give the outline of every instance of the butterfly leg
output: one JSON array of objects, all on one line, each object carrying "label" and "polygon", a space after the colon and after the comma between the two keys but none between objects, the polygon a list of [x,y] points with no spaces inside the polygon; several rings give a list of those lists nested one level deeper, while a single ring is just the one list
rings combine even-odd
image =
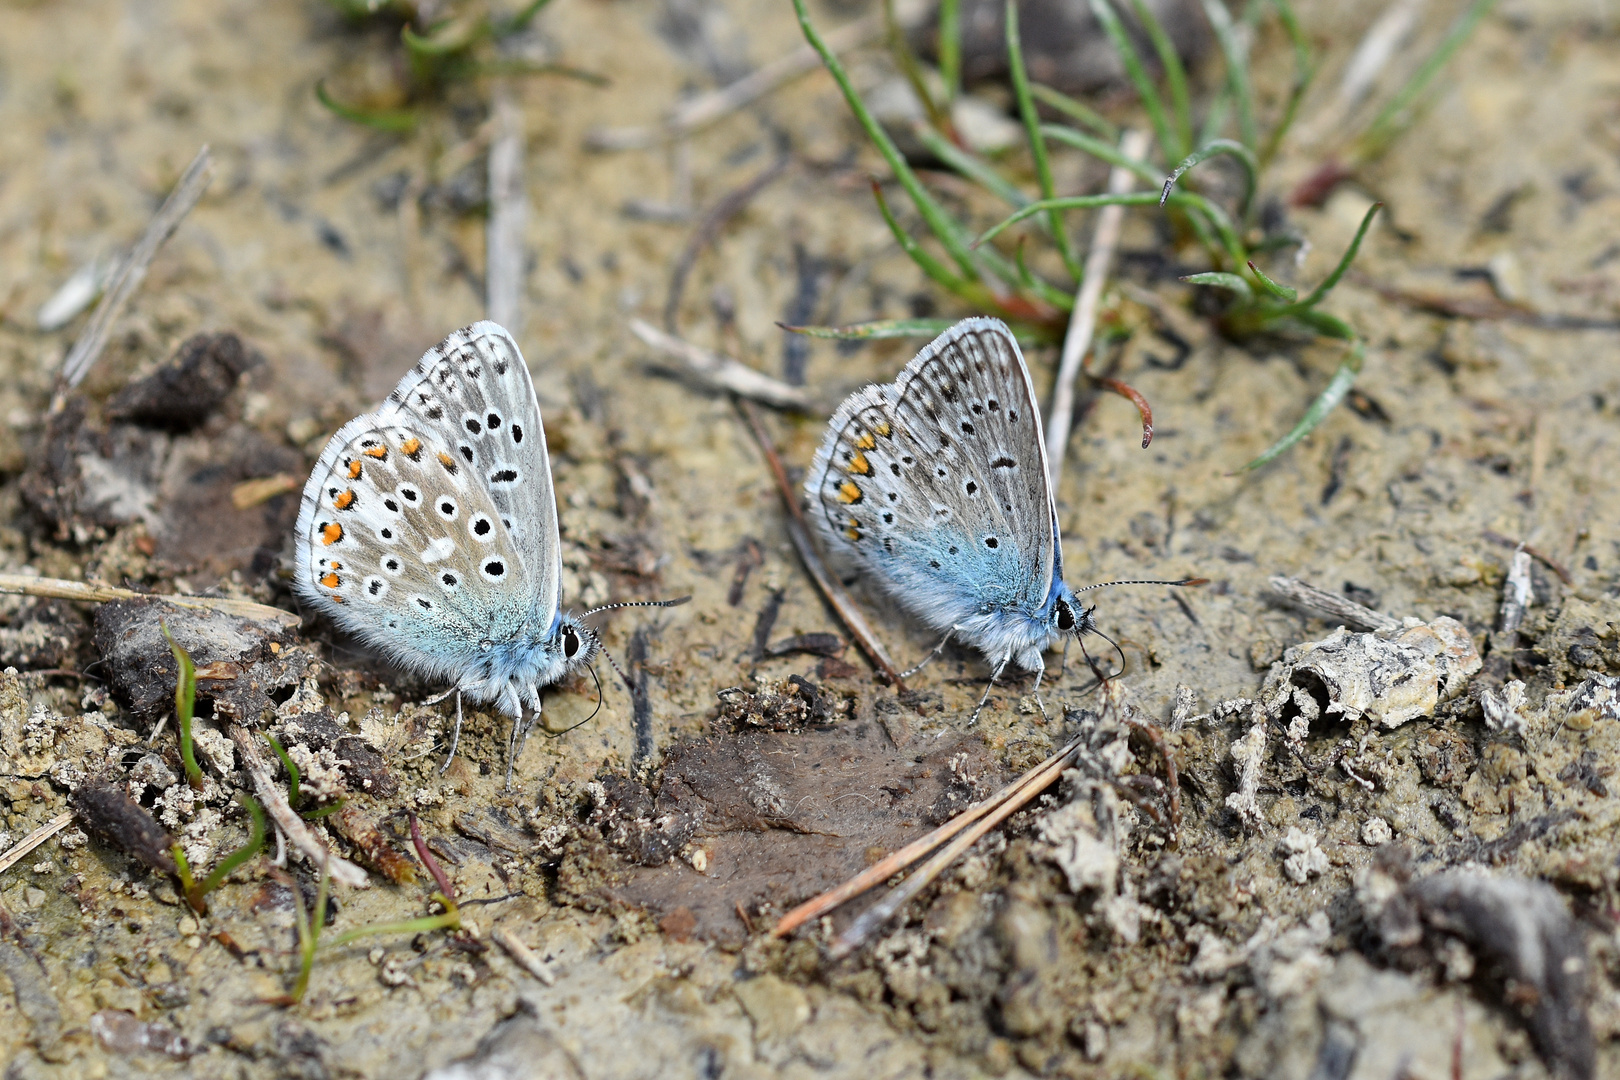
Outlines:
[{"label": "butterfly leg", "polygon": [[953,625],[931,652],[924,657],[918,664],[900,673],[900,679],[908,678],[919,671],[940,654],[958,628]]},{"label": "butterfly leg", "polygon": [[539,709],[531,713],[526,705],[520,707],[520,715],[514,716],[511,734],[509,739],[508,756],[505,783],[505,790],[510,790],[515,762],[526,744],[528,734],[539,714]]},{"label": "butterfly leg", "polygon": [[1012,658],[1010,653],[996,666],[980,700],[969,720],[969,726],[975,724],[997,680],[1010,662]]},{"label": "butterfly leg", "polygon": [[[459,735],[462,727],[463,715],[462,697],[458,688],[456,692],[456,719],[451,741],[450,749],[440,770],[441,775],[448,769],[454,757],[459,741]],[[448,696],[448,692],[436,700],[442,701]]]}]

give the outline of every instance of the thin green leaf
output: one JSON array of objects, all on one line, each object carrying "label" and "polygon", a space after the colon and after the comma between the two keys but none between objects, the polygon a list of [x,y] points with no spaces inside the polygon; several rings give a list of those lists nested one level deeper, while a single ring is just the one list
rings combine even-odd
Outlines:
[{"label": "thin green leaf", "polygon": [[1274,460],[1301,440],[1319,425],[1349,392],[1362,366],[1365,345],[1357,339],[1352,344],[1329,384],[1313,402],[1306,413],[1290,432],[1260,455],[1237,470],[1234,474],[1258,469]]},{"label": "thin green leaf", "polygon": [[1471,35],[1476,27],[1494,5],[1495,0],[1474,0],[1453,23],[1437,48],[1378,114],[1357,141],[1354,156],[1359,163],[1367,163],[1379,157],[1410,123],[1415,113],[1409,111],[1418,98]]},{"label": "thin green leaf", "polygon": [[888,44],[891,54],[925,113],[928,123],[940,131],[955,132],[948,111],[948,103],[943,106],[935,101],[926,80],[921,62],[912,49],[895,11],[894,0],[882,0]]},{"label": "thin green leaf", "polygon": [[1073,293],[1057,289],[1031,271],[1025,261],[1025,244],[1021,241],[1016,247],[1014,260],[1019,282],[1026,292],[1033,292],[1061,311],[1072,312],[1075,300]]},{"label": "thin green leaf", "polygon": [[1240,141],[1253,150],[1258,141],[1253,108],[1253,96],[1248,75],[1248,59],[1247,50],[1239,39],[1231,17],[1221,0],[1201,0],[1224,57],[1228,87],[1237,110]]},{"label": "thin green leaf", "polygon": [[1148,162],[1130,158],[1121,153],[1116,145],[1064,125],[1044,124],[1041,131],[1048,138],[1082,150],[1112,165],[1125,168],[1151,185],[1158,185],[1163,174]]},{"label": "thin green leaf", "polygon": [[872,184],[873,193],[881,214],[903,252],[933,281],[954,294],[965,297],[975,291],[988,295],[981,285],[960,276],[925,249],[902,227],[892,212],[879,184],[874,180]]},{"label": "thin green leaf", "polygon": [[1291,306],[1290,311],[1309,309],[1326,297],[1346,272],[1354,259],[1375,215],[1383,206],[1383,202],[1376,202],[1368,209],[1351,243],[1332,272],[1304,299]]},{"label": "thin green leaf", "polygon": [[189,784],[194,790],[203,791],[205,781],[194,755],[192,731],[196,686],[195,666],[189,653],[175,641],[165,622],[160,622],[160,628],[168,642],[177,665],[177,678],[174,696],[181,755]]},{"label": "thin green leaf", "polygon": [[842,340],[870,340],[925,337],[932,338],[949,329],[957,320],[945,319],[898,319],[894,320],[883,320],[837,327],[821,326],[801,326],[778,324],[786,331],[814,338]]},{"label": "thin green leaf", "polygon": [[340,947],[364,938],[381,934],[415,934],[441,929],[459,929],[461,924],[458,907],[449,898],[440,893],[435,893],[433,899],[445,907],[445,911],[439,915],[392,923],[376,924],[355,928],[335,936],[332,941],[333,947]]},{"label": "thin green leaf", "polygon": [[[1018,11],[1014,0],[1005,0],[1005,28],[1011,79],[1030,149],[1042,198],[1049,199],[1056,195],[1044,136],[1031,91],[1022,51]],[[1060,212],[1054,211],[1048,215],[1048,228],[1056,243],[1060,257],[1073,280],[1078,282],[1083,275],[1083,269],[1075,257]]]},{"label": "thin green leaf", "polygon": [[546,7],[550,0],[531,0],[531,3],[508,20],[498,23],[496,27],[496,36],[504,37],[524,31],[541,10]]},{"label": "thin green leaf", "polygon": [[300,773],[297,767],[278,740],[265,731],[264,736],[283,766],[287,770],[290,780],[289,785],[288,802],[289,806],[296,809],[300,799]]},{"label": "thin green leaf", "polygon": [[1162,99],[1147,72],[1110,0],[1088,0],[1091,11],[1102,26],[1136,90],[1153,127],[1160,147],[1175,146],[1175,138],[1166,115]]},{"label": "thin green leaf", "polygon": [[[981,247],[1007,228],[1037,214],[1052,210],[1087,209],[1110,205],[1155,205],[1158,201],[1158,195],[1151,193],[1128,193],[1062,197],[1034,202],[1017,211],[981,234],[973,243]],[[1173,198],[1184,194],[1176,191]]]},{"label": "thin green leaf", "polygon": [[376,130],[393,133],[409,133],[415,129],[419,121],[417,110],[406,109],[390,110],[367,110],[340,103],[330,96],[322,80],[315,85],[315,94],[319,102],[331,112],[341,118]]},{"label": "thin green leaf", "polygon": [[1197,285],[1206,285],[1228,289],[1238,294],[1246,301],[1253,299],[1253,289],[1246,280],[1235,274],[1223,272],[1205,272],[1186,276],[1179,278],[1184,282]]},{"label": "thin green leaf", "polygon": [[1298,109],[1315,75],[1315,65],[1310,44],[1299,23],[1289,0],[1271,0],[1293,48],[1294,58],[1294,79],[1283,115],[1271,131],[1257,156],[1261,169],[1271,162],[1297,115]]},{"label": "thin green leaf", "polygon": [[1242,167],[1245,175],[1245,190],[1241,205],[1243,214],[1247,214],[1257,187],[1259,166],[1252,151],[1247,147],[1233,140],[1217,139],[1201,147],[1183,159],[1163,182],[1162,190],[1166,198],[1177,180],[1190,169],[1212,157],[1227,156],[1235,158]]},{"label": "thin green leaf", "polygon": [[267,832],[265,817],[259,805],[250,795],[242,794],[238,797],[250,814],[252,823],[249,838],[245,844],[222,859],[201,885],[201,893],[205,895],[217,889],[229,874],[255,856],[264,846]]},{"label": "thin green leaf", "polygon": [[1083,125],[1111,143],[1118,143],[1120,136],[1119,128],[1087,105],[1054,89],[1038,83],[1032,83],[1030,87],[1032,96],[1042,103]]},{"label": "thin green leaf", "polygon": [[1173,126],[1177,139],[1174,144],[1164,143],[1164,152],[1169,159],[1173,160],[1186,154],[1192,148],[1192,109],[1185,68],[1173,42],[1152,10],[1143,0],[1131,0],[1137,18],[1148,34],[1158,56],[1168,85],[1175,122]]},{"label": "thin green leaf", "polygon": [[424,35],[417,35],[408,25],[401,27],[401,38],[411,56],[416,59],[445,57],[468,49],[489,32],[487,24],[458,25],[448,22]]},{"label": "thin green leaf", "polygon": [[939,16],[939,69],[944,82],[947,103],[954,102],[961,92],[961,45],[960,0],[941,0]]},{"label": "thin green leaf", "polygon": [[1297,290],[1277,282],[1272,279],[1257,267],[1252,260],[1247,262],[1248,268],[1265,289],[1273,296],[1284,301],[1291,303],[1297,300],[1298,296]]},{"label": "thin green leaf", "polygon": [[927,149],[949,167],[966,178],[982,186],[1016,209],[1030,203],[1031,199],[986,163],[958,146],[934,129],[925,124],[917,124],[913,131]]},{"label": "thin green leaf", "polygon": [[1197,139],[1197,145],[1203,145],[1220,138],[1230,112],[1232,99],[1230,87],[1223,84],[1215,94],[1209,105]]},{"label": "thin green leaf", "polygon": [[860,125],[883,157],[933,233],[969,279],[978,279],[979,271],[967,246],[965,229],[928,193],[886,132],[872,115],[853,85],[839,60],[826,44],[810,20],[804,0],[792,0],[796,15],[806,40],[818,54],[841,91]]}]

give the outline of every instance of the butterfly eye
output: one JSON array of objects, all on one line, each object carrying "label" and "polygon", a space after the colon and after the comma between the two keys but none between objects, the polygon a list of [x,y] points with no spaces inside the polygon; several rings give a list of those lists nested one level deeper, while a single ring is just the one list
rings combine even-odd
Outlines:
[{"label": "butterfly eye", "polygon": [[1066,602],[1060,601],[1057,606],[1056,623],[1058,629],[1065,632],[1072,631],[1075,626],[1072,610]]},{"label": "butterfly eye", "polygon": [[572,658],[580,651],[581,641],[573,629],[567,628],[563,636],[563,648],[566,658]]}]

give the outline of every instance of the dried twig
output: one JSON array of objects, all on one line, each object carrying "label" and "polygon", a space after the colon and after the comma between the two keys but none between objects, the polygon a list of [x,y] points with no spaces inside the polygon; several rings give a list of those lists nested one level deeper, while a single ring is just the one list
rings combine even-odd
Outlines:
[{"label": "dried twig", "polygon": [[[1124,206],[1110,205],[1099,210],[1093,241],[1087,257],[1072,316],[1065,338],[1046,431],[1051,484],[1054,491],[1058,488],[1070,433],[1075,397],[1075,382],[1091,349],[1099,305],[1123,223]],[[1149,138],[1146,132],[1131,129],[1122,136],[1120,152],[1130,159],[1141,159],[1147,152]],[[1116,166],[1111,171],[1108,184],[1109,194],[1129,193],[1135,178],[1129,170]],[[1147,405],[1136,392],[1113,380],[1102,380],[1110,389],[1132,399],[1142,411]],[[1143,411],[1145,449],[1152,436],[1151,412]]]},{"label": "dried twig", "polygon": [[366,888],[369,883],[366,873],[357,865],[330,852],[312,832],[303,818],[293,811],[284,792],[274,780],[268,763],[261,752],[262,740],[249,730],[237,724],[229,724],[229,732],[240,753],[259,799],[276,826],[291,845],[305,854],[318,869],[325,869],[333,881],[354,888]]},{"label": "dried twig", "polygon": [[555,985],[556,976],[552,969],[519,939],[501,928],[497,927],[491,931],[491,938],[504,949],[519,966],[547,986]]},{"label": "dried twig", "polygon": [[[693,97],[676,106],[661,125],[651,127],[597,128],[586,136],[586,147],[597,151],[616,151],[647,148],[661,141],[676,139],[715,122],[821,66],[819,54],[808,45],[803,45],[722,88]],[[835,50],[856,48],[878,38],[884,31],[883,17],[873,14],[824,35],[827,44]]]},{"label": "dried twig", "polygon": [[1505,636],[1514,634],[1522,624],[1527,609],[1534,601],[1533,583],[1530,572],[1531,554],[1520,545],[1512,557],[1503,589],[1503,595],[1499,615],[1499,633]]},{"label": "dried twig", "polygon": [[232,504],[237,510],[244,510],[261,504],[277,496],[298,490],[303,482],[298,477],[288,473],[276,473],[269,476],[256,478],[240,482],[231,488],[230,496]]},{"label": "dried twig", "polygon": [[112,324],[143,279],[155,255],[200,198],[210,180],[211,158],[209,147],[204,145],[182,175],[175,187],[151,221],[140,239],[118,267],[94,314],[63,362],[51,411],[58,412],[65,403],[67,392],[78,385],[98,359],[110,335]]},{"label": "dried twig", "polygon": [[523,320],[524,236],[528,209],[523,171],[524,139],[521,112],[507,89],[495,95],[494,111],[497,133],[490,147],[488,159],[490,210],[486,231],[486,315],[514,335],[520,334]]},{"label": "dried twig", "polygon": [[31,832],[0,857],[0,874],[7,870],[66,826],[73,818],[72,811],[64,811]]},{"label": "dried twig", "polygon": [[705,212],[673,266],[663,316],[665,331],[675,333],[679,306],[687,278],[699,254],[714,241],[725,224],[743,209],[767,186],[786,172],[793,160],[790,154],[782,153],[773,163],[739,187],[723,195]]},{"label": "dried twig", "polygon": [[[770,931],[773,937],[783,937],[805,923],[823,915],[901,871],[984,816],[1000,807],[1006,800],[1023,792],[1026,786],[1036,782],[1057,764],[1066,760],[1080,746],[1081,738],[1077,737],[1056,753],[989,797],[973,805],[923,837],[890,854],[850,880],[799,905],[783,916]],[[1042,788],[1051,781],[1049,777],[1041,784]]]},{"label": "dried twig", "polygon": [[834,575],[827,570],[810,538],[809,530],[793,486],[789,481],[785,469],[757,410],[747,398],[738,398],[737,404],[763,453],[787,511],[786,526],[790,537],[804,565],[824,597],[846,627],[857,645],[883,674],[889,683],[901,691],[905,689],[902,678],[857,607]]},{"label": "dried twig", "polygon": [[95,603],[140,599],[158,600],[187,608],[219,611],[242,618],[276,622],[286,626],[299,626],[302,620],[296,614],[250,601],[224,597],[208,597],[142,593],[118,587],[67,580],[15,574],[0,574],[0,593]]},{"label": "dried twig", "polygon": [[1533,546],[1503,535],[1487,528],[1482,535],[1487,541],[1503,546],[1522,550],[1552,570],[1566,586],[1575,584],[1569,570],[1555,558]]},{"label": "dried twig", "polygon": [[1269,579],[1269,585],[1276,594],[1293,605],[1340,621],[1352,628],[1364,631],[1394,629],[1401,626],[1400,620],[1352,601],[1342,596],[1319,589],[1307,583],[1278,574]]},{"label": "dried twig", "polygon": [[1078,750],[1082,740],[1079,736],[1045,763],[1027,783],[1013,791],[1005,789],[1006,797],[991,811],[968,828],[880,901],[862,913],[830,946],[829,953],[834,959],[845,956],[858,948],[921,890],[931,883],[986,833],[1029,802],[1059,777],[1067,766],[1068,758]]},{"label": "dried twig", "polygon": [[664,355],[682,362],[684,368],[706,386],[735,394],[771,407],[806,412],[814,411],[807,393],[727,357],[714,354],[680,338],[659,330],[643,320],[633,317],[628,323],[629,329],[644,343]]}]

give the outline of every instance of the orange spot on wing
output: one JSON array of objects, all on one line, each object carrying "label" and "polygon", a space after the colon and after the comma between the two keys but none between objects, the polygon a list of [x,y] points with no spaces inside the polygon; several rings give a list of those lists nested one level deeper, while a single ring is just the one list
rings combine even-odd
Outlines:
[{"label": "orange spot on wing", "polygon": [[876,444],[876,440],[870,432],[862,432],[854,441],[854,445],[860,450],[870,450],[874,448]]},{"label": "orange spot on wing", "polygon": [[335,573],[330,572],[321,577],[320,582],[321,585],[330,589],[336,589],[341,585],[341,578]]},{"label": "orange spot on wing", "polygon": [[362,455],[379,460],[386,460],[388,450],[386,446],[377,446],[362,451]]},{"label": "orange spot on wing", "polygon": [[879,422],[874,429],[878,435],[886,438],[891,436],[892,432],[890,424],[885,420]]},{"label": "orange spot on wing", "polygon": [[337,510],[346,510],[354,503],[356,496],[352,489],[343,491],[334,501],[334,505]]},{"label": "orange spot on wing", "polygon": [[861,475],[870,475],[872,471],[871,466],[863,453],[856,453],[850,463],[849,468],[851,472]]},{"label": "orange spot on wing", "polygon": [[437,455],[439,461],[446,471],[453,475],[457,472],[458,468],[455,460],[445,453],[441,452]]},{"label": "orange spot on wing", "polygon": [[342,526],[336,523],[328,523],[322,527],[321,534],[323,544],[329,546],[341,540],[344,534]]},{"label": "orange spot on wing", "polygon": [[333,602],[341,604],[345,602],[344,597],[336,594],[332,594],[327,598]]},{"label": "orange spot on wing", "polygon": [[405,440],[401,446],[401,451],[405,454],[415,459],[419,453],[421,446],[420,440],[413,436]]},{"label": "orange spot on wing", "polygon": [[362,466],[360,461],[357,459],[350,462],[348,470],[348,476],[350,480],[360,479]]},{"label": "orange spot on wing", "polygon": [[858,519],[850,518],[848,524],[846,531],[846,536],[853,541],[861,540],[860,523]]},{"label": "orange spot on wing", "polygon": [[852,482],[847,480],[838,488],[838,500],[846,504],[853,504],[862,500],[863,496],[861,490]]}]

